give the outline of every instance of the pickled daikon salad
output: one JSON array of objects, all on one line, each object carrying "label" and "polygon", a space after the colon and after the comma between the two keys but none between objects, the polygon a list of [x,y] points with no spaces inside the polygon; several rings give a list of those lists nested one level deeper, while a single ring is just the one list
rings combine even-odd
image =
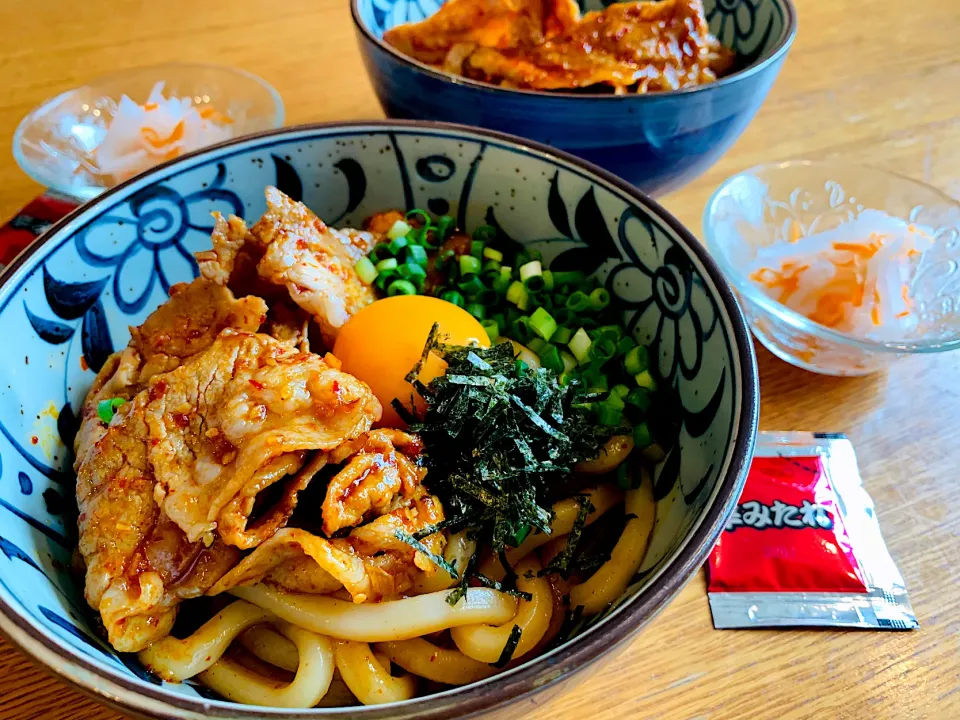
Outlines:
[{"label": "pickled daikon salad", "polygon": [[861,338],[882,341],[901,338],[916,330],[919,320],[911,290],[922,256],[934,243],[934,229],[908,222],[878,210],[868,209],[832,229],[803,236],[798,225],[793,224],[788,241],[757,249],[756,256],[745,268],[745,274],[770,297],[798,313],[826,327]]}]

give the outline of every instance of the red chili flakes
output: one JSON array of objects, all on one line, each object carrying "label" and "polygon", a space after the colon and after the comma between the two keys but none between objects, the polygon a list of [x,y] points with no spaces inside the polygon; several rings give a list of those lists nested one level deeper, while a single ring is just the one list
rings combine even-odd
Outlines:
[{"label": "red chili flakes", "polygon": [[340,392],[340,385],[338,381],[334,380],[332,384],[332,389],[335,394],[339,394]]},{"label": "red chili flakes", "polygon": [[167,383],[163,380],[159,380],[149,389],[149,401],[155,401],[162,397],[166,391],[167,387]]},{"label": "red chili flakes", "polygon": [[39,443],[39,439],[37,435],[36,437],[35,435],[31,437],[31,442],[33,445],[37,445]]},{"label": "red chili flakes", "polygon": [[182,428],[189,426],[190,422],[190,416],[184,413],[174,413],[173,416],[174,423],[179,427]]},{"label": "red chili flakes", "polygon": [[265,386],[264,385],[264,384],[256,380],[250,378],[249,382],[252,386],[258,390],[263,390]]},{"label": "red chili flakes", "polygon": [[89,368],[88,364],[86,360],[85,356],[81,355],[79,359],[80,364],[81,368],[83,371],[87,371]]},{"label": "red chili flakes", "polygon": [[305,240],[301,239],[296,240],[296,245],[297,249],[302,250],[306,250],[308,246]]}]

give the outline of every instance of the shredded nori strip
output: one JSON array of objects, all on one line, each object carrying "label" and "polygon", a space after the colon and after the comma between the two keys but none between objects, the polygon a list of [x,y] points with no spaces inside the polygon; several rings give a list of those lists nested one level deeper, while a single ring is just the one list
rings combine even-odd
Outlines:
[{"label": "shredded nori strip", "polygon": [[553,572],[565,577],[569,574],[572,559],[589,515],[595,508],[586,496],[581,495],[576,498],[578,505],[578,512],[564,548],[541,573],[545,574]]},{"label": "shredded nori strip", "polygon": [[449,605],[454,606],[465,596],[468,589],[468,583],[470,579],[475,573],[475,567],[479,558],[475,550],[469,559],[465,568],[461,575],[459,583],[456,588],[447,595],[446,601]]},{"label": "shredded nori strip", "polygon": [[479,572],[475,572],[471,579],[475,580],[479,585],[500,591],[514,596],[527,601],[532,601],[532,594],[520,590],[515,587],[506,586],[502,583],[494,580]]},{"label": "shredded nori strip", "polygon": [[[551,370],[518,367],[511,344],[503,343],[486,348],[446,345],[439,341],[439,325],[433,325],[421,358],[406,377],[424,400],[427,408],[421,417],[400,413],[425,443],[421,461],[430,471],[425,484],[442,502],[455,527],[472,530],[499,555],[528,526],[548,534],[553,517],[551,491],[568,477],[576,463],[597,457],[603,444],[617,429],[595,425],[591,412],[582,405],[591,397],[576,380],[563,386]],[[417,378],[431,352],[447,362],[447,371],[425,386]],[[515,581],[515,576],[502,582],[506,589]]]},{"label": "shredded nori strip", "polygon": [[514,625],[497,662],[491,665],[498,669],[503,668],[506,664],[510,662],[522,636],[522,628],[518,625]]},{"label": "shredded nori strip", "polygon": [[455,567],[451,564],[443,557],[436,554],[429,550],[423,543],[412,536],[399,530],[395,531],[395,537],[429,558],[435,564],[450,574],[454,580],[459,580],[460,577]]}]

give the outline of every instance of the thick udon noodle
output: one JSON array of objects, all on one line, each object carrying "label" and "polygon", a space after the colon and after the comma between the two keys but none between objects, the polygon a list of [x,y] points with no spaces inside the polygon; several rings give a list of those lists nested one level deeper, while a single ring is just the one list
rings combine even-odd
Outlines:
[{"label": "thick udon noodle", "polygon": [[[556,503],[550,533],[532,533],[519,546],[505,551],[519,590],[530,594],[529,601],[490,588],[472,588],[452,607],[446,600],[456,580],[447,572],[422,573],[404,599],[358,604],[331,596],[288,593],[263,584],[229,590],[237,599],[183,640],[168,636],[140,653],[141,661],[167,681],[182,682],[193,677],[235,703],[292,708],[396,702],[414,697],[426,682],[460,686],[496,675],[504,647],[518,626],[521,633],[507,668],[533,658],[545,649],[560,631],[566,607],[582,606],[585,617],[601,612],[622,594],[643,560],[654,522],[655,508],[650,477],[644,471],[639,488],[624,493],[608,483],[584,492],[594,509],[585,519],[588,526],[624,500],[628,520],[608,560],[583,582],[571,586],[559,578],[538,573],[564,547],[566,535],[573,531],[581,501],[573,498]],[[476,550],[476,542],[459,532],[448,537],[444,558],[461,574]],[[507,573],[495,556],[486,556],[479,568],[490,579],[501,580]],[[437,645],[436,634],[449,631],[452,646]]]}]

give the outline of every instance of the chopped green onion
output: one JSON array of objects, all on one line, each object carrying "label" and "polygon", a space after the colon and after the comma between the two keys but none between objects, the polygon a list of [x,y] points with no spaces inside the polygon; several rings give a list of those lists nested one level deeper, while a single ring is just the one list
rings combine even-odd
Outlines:
[{"label": "chopped green onion", "polygon": [[487,242],[495,238],[497,234],[496,228],[490,225],[481,225],[473,231],[472,238],[475,240]]},{"label": "chopped green onion", "polygon": [[564,302],[560,300],[558,296],[554,296],[555,305],[555,309],[552,313],[559,326],[569,327],[575,323],[576,317],[570,310],[565,307]]},{"label": "chopped green onion", "polygon": [[424,210],[418,208],[414,208],[405,214],[405,218],[408,220],[418,219],[421,223],[421,227],[426,227],[432,225],[432,220],[429,214]]},{"label": "chopped green onion", "polygon": [[375,268],[378,272],[383,272],[387,271],[396,270],[398,266],[398,262],[396,258],[388,258],[378,262]]},{"label": "chopped green onion", "polygon": [[400,254],[401,250],[407,246],[409,242],[405,236],[403,237],[399,237],[392,241],[390,245],[390,249],[391,253],[396,256]]},{"label": "chopped green onion", "polygon": [[[528,316],[519,316],[513,323],[511,327],[511,333],[517,337],[518,341],[524,343],[529,341],[532,335]],[[537,338],[532,339],[537,340]]]},{"label": "chopped green onion", "polygon": [[597,288],[589,294],[589,299],[591,306],[594,310],[601,310],[606,308],[609,304],[611,299],[608,291],[603,288]]},{"label": "chopped green onion", "polygon": [[555,286],[555,282],[552,271],[546,270],[542,272],[542,276],[544,283],[544,290],[548,291],[552,291]]},{"label": "chopped green onion", "polygon": [[483,305],[473,302],[475,303],[469,303],[464,307],[470,314],[479,320],[484,320],[486,317],[486,309]]},{"label": "chopped green onion", "polygon": [[408,262],[398,267],[398,274],[404,279],[409,280],[419,285],[426,279],[426,271],[420,264]]},{"label": "chopped green onion", "polygon": [[412,228],[409,224],[402,220],[397,220],[386,234],[387,238],[393,241],[406,236]]},{"label": "chopped green onion", "polygon": [[590,358],[602,364],[610,360],[615,356],[616,348],[615,342],[605,335],[601,335],[593,341],[590,350]]},{"label": "chopped green onion", "polygon": [[557,328],[557,324],[549,312],[541,306],[534,311],[530,317],[530,324],[532,329],[537,335],[545,340],[550,340]]},{"label": "chopped green onion", "polygon": [[526,251],[528,256],[529,256],[530,260],[542,261],[542,255],[540,251],[532,248]]},{"label": "chopped green onion", "polygon": [[503,253],[493,248],[485,247],[482,252],[482,256],[484,259],[491,260],[498,262],[503,262]]},{"label": "chopped green onion", "polygon": [[641,413],[646,413],[652,403],[652,393],[648,390],[637,388],[631,389],[625,399],[627,404],[635,408]]},{"label": "chopped green onion", "polygon": [[657,387],[656,381],[648,370],[646,370],[635,375],[635,380],[638,386],[638,387],[651,391],[655,391]]},{"label": "chopped green onion", "polygon": [[483,282],[476,274],[471,273],[463,275],[462,279],[456,284],[460,291],[467,297],[471,297],[482,292],[487,289]]},{"label": "chopped green onion", "polygon": [[606,392],[608,389],[608,379],[606,375],[596,367],[589,367],[583,374],[583,381],[589,391],[596,392]]},{"label": "chopped green onion", "polygon": [[455,219],[447,214],[439,218],[437,222],[437,231],[441,241],[445,240],[450,229],[455,226]]},{"label": "chopped green onion", "polygon": [[418,245],[412,245],[407,247],[406,256],[407,263],[408,262],[412,261],[424,266],[428,263],[428,258],[426,249]]},{"label": "chopped green onion", "polygon": [[554,343],[561,345],[566,345],[571,339],[573,331],[566,327],[558,327],[551,338]]},{"label": "chopped green onion", "polygon": [[585,330],[581,327],[575,333],[568,344],[569,349],[577,359],[579,364],[584,364],[588,362],[590,358],[590,349],[592,342]]},{"label": "chopped green onion", "polygon": [[487,288],[485,288],[476,294],[473,298],[474,301],[488,308],[490,308],[496,305],[499,299],[498,293],[494,290]]},{"label": "chopped green onion", "polygon": [[636,346],[636,342],[629,336],[624,336],[618,341],[616,354],[619,356],[625,355]]},{"label": "chopped green onion", "polygon": [[501,264],[497,261],[493,260],[488,260],[483,263],[482,274],[486,277],[495,278],[500,277]]},{"label": "chopped green onion", "polygon": [[396,279],[387,287],[387,293],[388,297],[399,295],[415,295],[417,292],[415,285],[410,281],[403,279]]},{"label": "chopped green onion", "polygon": [[99,401],[97,408],[98,418],[106,424],[111,422],[117,409],[128,401],[121,398],[112,398]]},{"label": "chopped green onion", "polygon": [[474,274],[478,274],[481,270],[481,261],[477,258],[471,255],[462,255],[459,259],[459,266],[461,275]]},{"label": "chopped green onion", "polygon": [[525,263],[519,267],[519,277],[521,281],[525,281],[529,278],[534,277],[542,277],[542,270],[541,263],[536,260]]},{"label": "chopped green onion", "polygon": [[529,347],[538,357],[542,366],[553,371],[558,373],[562,372],[564,368],[563,363],[556,346],[539,338],[534,338],[529,342]]},{"label": "chopped green onion", "polygon": [[566,351],[560,351],[560,357],[563,364],[565,373],[569,373],[577,367],[577,360],[572,354]]},{"label": "chopped green onion", "polygon": [[427,233],[428,231],[426,227],[421,227],[419,228],[413,228],[407,236],[409,246],[421,246],[427,244]]},{"label": "chopped green onion", "polygon": [[611,395],[617,395],[621,400],[625,400],[628,396],[630,392],[630,388],[624,384],[616,384],[611,390]]},{"label": "chopped green onion", "polygon": [[515,305],[521,310],[526,310],[529,302],[529,296],[522,282],[518,281],[513,281],[507,290],[506,297],[507,301]]},{"label": "chopped green onion", "polygon": [[473,240],[471,243],[471,247],[470,254],[478,259],[482,259],[485,246],[485,242],[478,240]]},{"label": "chopped green onion", "polygon": [[358,277],[363,283],[369,285],[373,283],[377,276],[378,272],[375,266],[368,257],[361,257],[356,263],[354,267]]},{"label": "chopped green onion", "polygon": [[554,282],[556,286],[573,285],[579,285],[586,279],[584,273],[577,271],[554,271],[553,276]]},{"label": "chopped green onion", "polygon": [[630,350],[624,358],[624,368],[629,375],[636,375],[644,371],[649,367],[649,358],[647,349],[643,346],[638,345]]},{"label": "chopped green onion", "polygon": [[498,322],[494,319],[486,319],[481,321],[481,325],[486,332],[491,344],[496,343],[500,336]]},{"label": "chopped green onion", "polygon": [[494,291],[495,291],[499,294],[497,295],[506,293],[512,282],[509,277],[503,277],[502,275],[493,279],[491,285]]},{"label": "chopped green onion", "polygon": [[621,425],[623,421],[623,416],[624,404],[622,399],[612,391],[607,399],[597,404],[596,408],[598,413],[600,423],[609,426],[614,426]]},{"label": "chopped green onion", "polygon": [[528,292],[534,294],[542,292],[545,288],[543,277],[538,275],[539,276],[532,276],[523,281],[524,285]]},{"label": "chopped green onion", "polygon": [[581,312],[590,308],[591,304],[590,298],[584,293],[580,291],[574,291],[568,298],[565,304],[567,309],[574,313]]},{"label": "chopped green onion", "polygon": [[385,243],[379,243],[373,248],[369,254],[369,256],[374,263],[381,261],[388,258],[392,257],[389,244]]},{"label": "chopped green onion", "polygon": [[645,448],[653,443],[653,437],[647,423],[643,422],[633,427],[633,437],[636,448]]},{"label": "chopped green onion", "polygon": [[448,291],[443,293],[440,297],[444,300],[460,307],[465,306],[465,301],[463,295],[456,291]]},{"label": "chopped green onion", "polygon": [[385,292],[387,287],[392,280],[395,274],[395,271],[386,271],[379,273],[375,281],[374,286],[381,291]]},{"label": "chopped green onion", "polygon": [[618,325],[605,325],[598,328],[600,334],[611,338],[616,344],[624,336],[622,327]]}]

